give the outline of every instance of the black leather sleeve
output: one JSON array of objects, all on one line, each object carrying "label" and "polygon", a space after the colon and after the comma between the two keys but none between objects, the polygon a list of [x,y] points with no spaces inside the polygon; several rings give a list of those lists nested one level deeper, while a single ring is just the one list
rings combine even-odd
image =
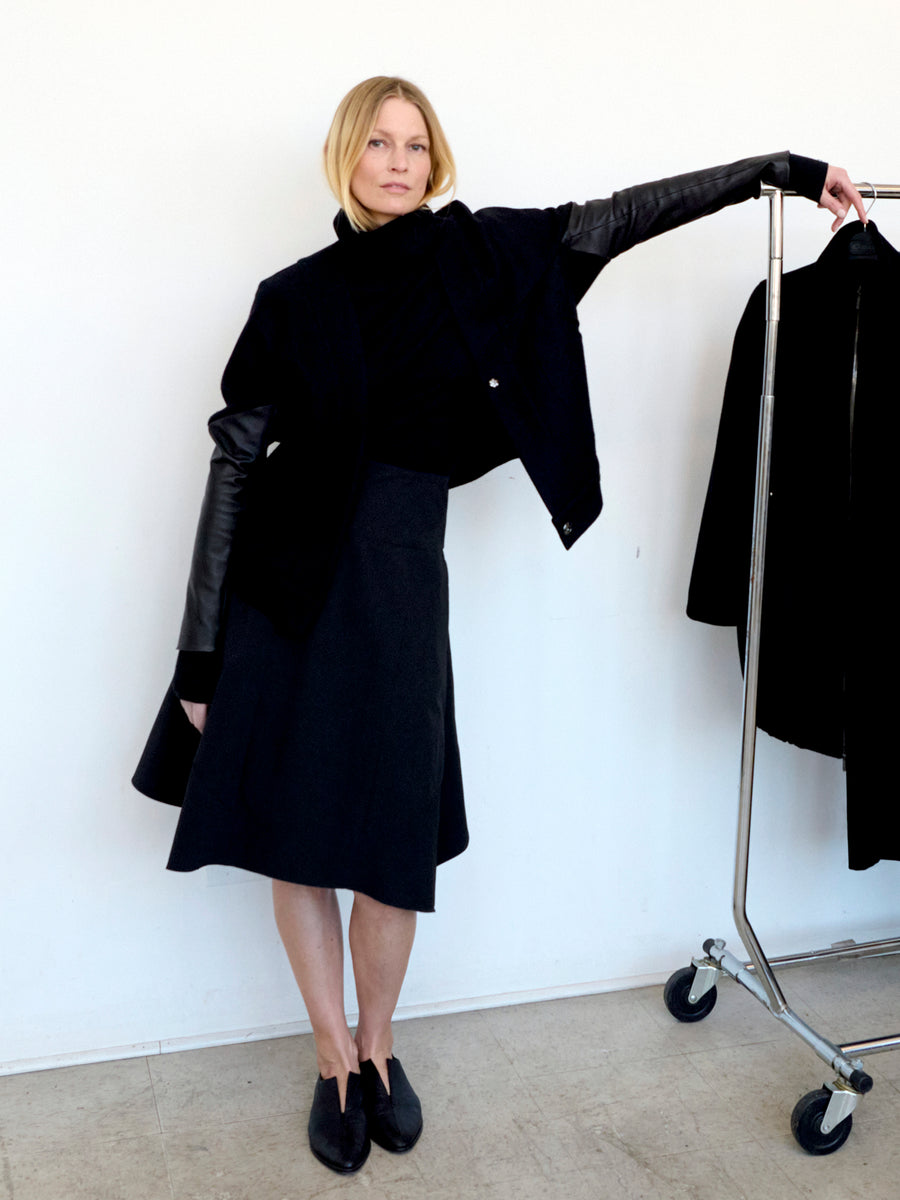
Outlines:
[{"label": "black leather sleeve", "polygon": [[178,643],[179,652],[172,687],[179,699],[206,703],[212,698],[221,665],[219,637],[226,594],[225,587],[228,563],[238,519],[243,507],[246,484],[257,461],[264,456],[272,437],[275,412],[273,405],[242,411],[221,410],[210,419],[209,428],[216,445],[211,458],[209,473],[195,539],[183,618]]},{"label": "black leather sleeve", "polygon": [[246,483],[254,465],[266,452],[273,424],[274,405],[268,405],[242,411],[223,410],[210,418],[209,427],[216,446],[211,459],[208,480],[197,530],[187,591],[186,604],[178,644],[179,651],[215,651],[217,646],[228,560]]},{"label": "black leather sleeve", "polygon": [[828,164],[791,155],[785,151],[773,155],[748,158],[724,165],[671,177],[616,192],[608,198],[571,205],[563,242],[570,250],[600,258],[597,270],[608,261],[639,243],[728,206],[759,195],[763,183],[797,190],[812,199],[819,199]]},{"label": "black leather sleeve", "polygon": [[280,386],[273,343],[271,303],[261,287],[250,314],[225,370],[221,389],[227,406],[211,416],[208,428],[215,444],[195,539],[184,612],[178,643],[179,654],[172,687],[181,700],[208,701],[212,695],[220,666],[220,634],[226,591],[226,578],[236,527],[246,499],[247,485],[257,465],[265,459],[269,445],[278,440],[277,417]]}]

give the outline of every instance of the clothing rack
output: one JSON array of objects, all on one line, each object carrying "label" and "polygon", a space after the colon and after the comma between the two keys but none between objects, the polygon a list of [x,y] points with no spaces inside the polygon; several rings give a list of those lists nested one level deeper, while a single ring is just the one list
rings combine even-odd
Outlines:
[{"label": "clothing rack", "polygon": [[[723,938],[709,939],[703,944],[703,955],[693,958],[691,966],[675,972],[666,983],[664,998],[670,1013],[682,1022],[695,1022],[707,1016],[716,1003],[716,982],[723,975],[735,980],[753,995],[778,1019],[811,1047],[836,1073],[835,1080],[799,1099],[791,1118],[792,1132],[801,1146],[812,1154],[828,1154],[843,1146],[851,1130],[852,1114],[861,1096],[871,1090],[874,1081],[863,1069],[861,1056],[900,1047],[900,1034],[836,1045],[821,1035],[790,1009],[772,967],[820,960],[874,956],[900,952],[900,938],[865,942],[842,942],[822,950],[767,959],[747,915],[747,888],[757,725],[757,696],[773,415],[776,350],[780,316],[783,251],[783,197],[798,194],[764,184],[762,191],[770,200],[769,255],[765,350],[758,444],[742,712],[743,731],[733,905],[734,923],[750,959],[744,963],[726,950]],[[857,184],[861,196],[877,199],[900,199],[900,184],[883,185]]]}]

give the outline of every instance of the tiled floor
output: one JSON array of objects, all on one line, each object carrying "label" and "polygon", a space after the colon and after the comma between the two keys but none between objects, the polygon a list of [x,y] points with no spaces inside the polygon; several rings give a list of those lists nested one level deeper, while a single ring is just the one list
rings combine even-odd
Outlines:
[{"label": "tiled floor", "polygon": [[[790,1113],[797,1097],[823,1083],[829,1070],[746,993],[725,981],[715,1010],[704,1022],[683,1026],[666,1014],[658,988],[403,1022],[396,1026],[396,1050],[422,1098],[427,1127],[418,1146],[406,1156],[392,1156],[375,1147],[360,1174],[342,1179],[317,1163],[307,1150],[305,1124],[315,1071],[311,1037],[298,1037],[0,1078],[0,1199],[5,1200],[291,1200],[351,1196],[380,1200],[792,1200],[796,1198],[898,1200],[900,1188],[900,1053],[885,1054],[866,1060],[877,1086],[858,1106],[850,1141],[834,1155],[816,1159],[799,1150],[789,1132]],[[824,1035],[837,1041],[897,1032],[900,959],[885,959],[800,967],[780,976],[792,1006]]]}]

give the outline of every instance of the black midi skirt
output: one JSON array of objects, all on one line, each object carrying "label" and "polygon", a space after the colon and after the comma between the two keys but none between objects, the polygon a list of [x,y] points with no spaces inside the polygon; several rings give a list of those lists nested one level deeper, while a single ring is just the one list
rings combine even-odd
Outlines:
[{"label": "black midi skirt", "polygon": [[370,466],[328,598],[309,636],[301,643],[281,636],[263,614],[232,596],[227,613],[221,677],[193,760],[168,867],[185,872],[213,863],[231,865],[289,882],[359,891],[389,905],[423,911],[434,909],[436,865],[463,852],[468,841],[454,712],[448,625],[448,583],[443,551],[448,485],[446,477],[375,463]]}]

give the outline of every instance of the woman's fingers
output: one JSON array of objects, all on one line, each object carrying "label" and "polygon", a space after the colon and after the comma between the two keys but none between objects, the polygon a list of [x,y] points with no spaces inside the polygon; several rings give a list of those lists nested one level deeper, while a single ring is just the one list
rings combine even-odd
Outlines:
[{"label": "woman's fingers", "polygon": [[833,233],[839,228],[851,206],[856,209],[859,219],[865,223],[866,219],[865,207],[862,198],[845,170],[839,167],[829,165],[822,194],[818,205],[836,214],[836,219],[831,228]]},{"label": "woman's fingers", "polygon": [[180,702],[191,724],[202,734],[206,721],[208,709],[208,705],[204,703],[181,700]]}]

